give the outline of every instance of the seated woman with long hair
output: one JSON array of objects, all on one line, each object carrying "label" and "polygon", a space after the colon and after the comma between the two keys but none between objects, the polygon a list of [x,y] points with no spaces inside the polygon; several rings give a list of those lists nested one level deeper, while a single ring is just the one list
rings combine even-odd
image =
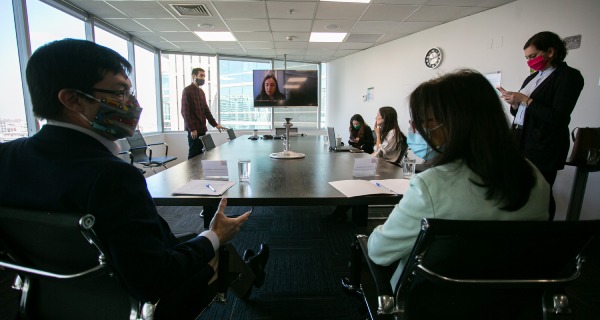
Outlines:
[{"label": "seated woman with long hair", "polygon": [[270,105],[284,105],[286,97],[279,89],[278,82],[274,74],[267,74],[263,80],[260,93],[256,96],[255,101],[255,105],[267,106]]},{"label": "seated woman with long hair", "polygon": [[389,265],[400,260],[391,282],[395,286],[419,232],[422,218],[432,218],[466,220],[548,220],[549,185],[541,174],[529,161],[522,157],[510,132],[507,118],[497,93],[483,75],[473,70],[462,70],[420,84],[410,95],[409,110],[415,130],[425,141],[435,155],[432,159],[432,167],[410,179],[410,186],[383,225],[376,227],[368,239],[369,256],[376,264]]},{"label": "seated woman with long hair", "polygon": [[402,146],[407,139],[400,129],[398,123],[398,118],[396,110],[392,107],[388,106],[384,106],[379,109],[376,119],[375,130],[376,137],[373,155],[384,158],[386,160],[396,162],[400,160],[400,157],[403,150]]},{"label": "seated woman with long hair", "polygon": [[360,114],[356,114],[351,117],[349,130],[350,132],[349,145],[362,150],[367,153],[373,153],[374,142],[374,138],[372,133],[372,129],[366,124],[363,118]]}]

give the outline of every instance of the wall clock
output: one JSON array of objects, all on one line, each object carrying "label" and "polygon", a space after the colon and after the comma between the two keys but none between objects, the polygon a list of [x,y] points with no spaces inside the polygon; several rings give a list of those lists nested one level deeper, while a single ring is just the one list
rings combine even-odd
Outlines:
[{"label": "wall clock", "polygon": [[428,50],[425,56],[425,64],[428,68],[433,69],[437,68],[441,63],[442,61],[442,53],[441,49],[435,47]]}]

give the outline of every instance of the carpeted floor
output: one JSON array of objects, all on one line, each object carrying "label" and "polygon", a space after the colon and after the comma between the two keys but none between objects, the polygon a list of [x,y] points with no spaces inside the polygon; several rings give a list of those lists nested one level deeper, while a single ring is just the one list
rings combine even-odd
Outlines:
[{"label": "carpeted floor", "polygon": [[[363,319],[357,298],[342,291],[339,280],[346,272],[352,238],[358,229],[350,222],[334,223],[325,221],[324,217],[332,211],[334,207],[256,207],[250,218],[232,243],[241,255],[247,247],[257,251],[260,243],[267,242],[270,247],[270,258],[266,268],[267,277],[264,286],[259,289],[254,288],[249,298],[241,300],[229,292],[227,304],[213,304],[203,313],[199,319],[337,319]],[[198,231],[203,222],[198,216],[199,208],[160,207],[159,211],[170,223],[175,234]],[[228,215],[240,214],[236,207],[226,209]]]}]

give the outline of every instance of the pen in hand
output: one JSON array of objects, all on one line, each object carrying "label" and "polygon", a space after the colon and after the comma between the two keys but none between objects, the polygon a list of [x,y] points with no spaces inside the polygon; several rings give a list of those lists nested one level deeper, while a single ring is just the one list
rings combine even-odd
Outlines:
[{"label": "pen in hand", "polygon": [[216,189],[209,184],[206,184],[206,188],[207,187],[214,192],[216,192]]}]

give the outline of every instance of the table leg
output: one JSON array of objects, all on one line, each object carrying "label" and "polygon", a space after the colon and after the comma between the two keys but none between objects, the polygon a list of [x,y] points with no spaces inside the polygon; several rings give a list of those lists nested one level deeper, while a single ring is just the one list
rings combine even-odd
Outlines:
[{"label": "table leg", "polygon": [[352,222],[356,225],[360,227],[365,227],[367,226],[368,216],[368,205],[354,205],[356,206],[352,206]]},{"label": "table leg", "polygon": [[205,229],[209,229],[211,220],[214,216],[215,212],[217,211],[217,207],[215,206],[203,206],[204,218],[204,227]]},{"label": "table leg", "polygon": [[587,183],[589,171],[576,167],[575,178],[573,184],[566,217],[566,221],[578,221],[580,218],[580,214],[583,200]]}]

